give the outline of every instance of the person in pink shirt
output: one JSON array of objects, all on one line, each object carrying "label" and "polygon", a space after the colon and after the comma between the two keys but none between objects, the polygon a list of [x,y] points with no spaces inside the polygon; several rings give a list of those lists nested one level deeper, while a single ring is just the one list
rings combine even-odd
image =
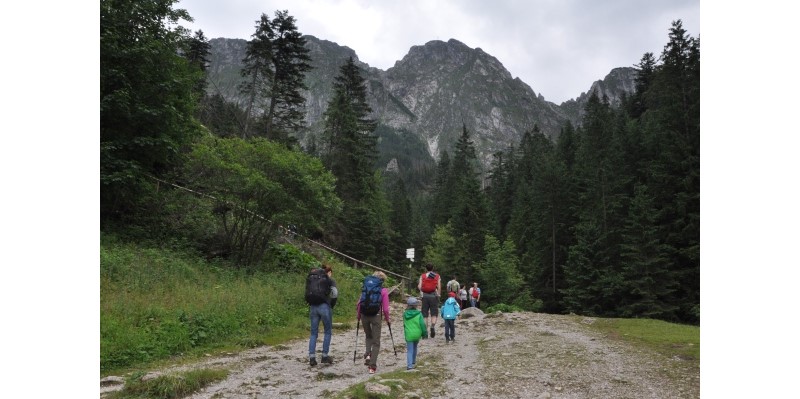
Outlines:
[{"label": "person in pink shirt", "polygon": [[[369,368],[369,374],[375,374],[377,367],[377,360],[380,349],[381,329],[381,312],[388,326],[390,326],[390,310],[388,292],[388,288],[381,287],[381,299],[380,310],[376,310],[374,314],[367,310],[367,306],[362,310],[362,301],[358,301],[357,306],[357,316],[363,326],[365,337],[366,348],[364,356],[365,363]],[[386,275],[380,271],[375,271],[372,276],[379,278],[382,283],[386,281]]]}]

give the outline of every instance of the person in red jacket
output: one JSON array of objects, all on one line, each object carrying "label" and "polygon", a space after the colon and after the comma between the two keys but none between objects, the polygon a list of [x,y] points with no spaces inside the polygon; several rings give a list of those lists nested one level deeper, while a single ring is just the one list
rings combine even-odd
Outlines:
[{"label": "person in red jacket", "polygon": [[[440,275],[433,271],[433,265],[430,263],[426,263],[426,272],[421,275],[418,284],[418,289],[420,290],[422,298],[422,315],[425,319],[426,324],[430,326],[430,337],[435,338],[435,329],[434,327],[438,320],[439,310],[439,299],[441,291],[441,282]],[[433,323],[429,323],[431,318],[433,318]]]}]

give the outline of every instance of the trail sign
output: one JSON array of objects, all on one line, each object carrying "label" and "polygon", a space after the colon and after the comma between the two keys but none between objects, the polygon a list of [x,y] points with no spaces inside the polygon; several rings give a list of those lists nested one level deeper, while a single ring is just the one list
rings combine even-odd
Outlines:
[{"label": "trail sign", "polygon": [[410,248],[406,250],[406,257],[409,259],[413,262],[415,254],[415,250],[414,248]]}]

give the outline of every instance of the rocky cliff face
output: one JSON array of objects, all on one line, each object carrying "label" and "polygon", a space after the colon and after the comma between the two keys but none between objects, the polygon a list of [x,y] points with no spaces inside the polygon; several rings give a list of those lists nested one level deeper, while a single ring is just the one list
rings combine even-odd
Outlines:
[{"label": "rocky cliff face", "polygon": [[[585,92],[576,99],[558,105],[546,101],[518,78],[513,78],[500,61],[478,48],[473,49],[456,40],[430,41],[424,45],[412,47],[406,56],[386,72],[357,61],[364,70],[368,85],[369,101],[384,133],[393,130],[415,138],[424,144],[429,155],[435,159],[445,150],[450,151],[465,125],[470,132],[479,157],[487,166],[493,153],[517,144],[522,134],[536,125],[547,135],[555,139],[567,119],[577,125],[588,96]],[[322,132],[322,116],[332,95],[332,82],[347,57],[359,58],[352,49],[311,36],[305,36],[314,68],[306,77],[306,118],[309,128],[298,137],[302,143]],[[210,91],[218,92],[231,101],[240,100],[236,91],[246,41],[239,39],[211,39]],[[590,89],[607,95],[612,102],[618,102],[622,92],[633,92],[633,68],[616,68],[603,80],[594,83]]]},{"label": "rocky cliff face", "polygon": [[579,125],[584,113],[584,109],[592,92],[597,92],[598,97],[602,100],[604,96],[607,96],[611,105],[616,106],[620,106],[623,93],[632,94],[635,89],[635,81],[636,72],[634,68],[628,67],[614,68],[603,80],[595,81],[587,92],[582,93],[577,98],[569,100],[561,104],[560,108],[566,113],[569,119],[575,126]]}]

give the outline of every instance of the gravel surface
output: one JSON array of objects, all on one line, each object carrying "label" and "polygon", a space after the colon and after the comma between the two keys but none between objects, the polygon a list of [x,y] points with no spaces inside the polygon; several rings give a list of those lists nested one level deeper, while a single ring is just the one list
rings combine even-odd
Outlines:
[{"label": "gravel surface", "polygon": [[[583,317],[533,313],[483,314],[479,309],[467,309],[456,323],[456,339],[454,343],[445,343],[443,322],[438,320],[436,339],[422,340],[419,345],[418,368],[411,373],[419,373],[424,386],[404,388],[404,398],[462,398],[468,395],[497,398],[699,398],[700,377],[697,365],[678,358],[673,359],[608,338],[587,327],[595,320]],[[231,373],[226,380],[207,387],[189,398],[195,399],[246,398],[317,398],[342,391],[353,385],[369,381],[380,385],[383,373],[405,370],[405,346],[401,321],[404,305],[392,303],[392,313],[395,356],[388,328],[382,327],[381,351],[376,375],[369,375],[360,355],[354,365],[355,329],[334,329],[331,347],[334,364],[309,366],[307,358],[308,338],[282,345],[261,347],[235,354],[207,359],[199,363],[155,371],[151,375],[182,371],[192,368],[227,368]],[[101,384],[101,394],[123,387],[114,377],[107,377]],[[363,330],[358,335],[358,355],[364,352]],[[321,350],[322,331],[316,349]]]}]

